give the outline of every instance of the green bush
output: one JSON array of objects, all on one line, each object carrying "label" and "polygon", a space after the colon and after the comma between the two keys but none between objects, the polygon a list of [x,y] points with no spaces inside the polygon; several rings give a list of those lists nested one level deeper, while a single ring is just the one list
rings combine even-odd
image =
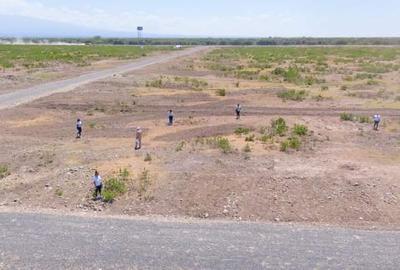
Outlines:
[{"label": "green bush", "polygon": [[253,134],[251,135],[246,137],[245,140],[247,142],[254,142],[255,140],[255,135]]},{"label": "green bush", "polygon": [[300,124],[295,124],[293,128],[293,134],[300,136],[304,136],[308,134],[308,127],[304,125]]},{"label": "green bush", "polygon": [[285,152],[289,149],[289,143],[286,139],[285,141],[282,141],[280,145],[280,151]]},{"label": "green bush", "polygon": [[279,118],[276,120],[272,120],[271,125],[271,126],[273,130],[273,134],[275,135],[284,136],[286,133],[288,129],[288,125],[287,127],[285,120],[283,118]]},{"label": "green bush", "polygon": [[186,143],[185,141],[182,141],[178,143],[175,149],[177,151],[175,152],[179,152],[182,151]]},{"label": "green bush", "polygon": [[343,121],[353,121],[354,119],[354,115],[350,113],[344,113],[346,112],[340,114],[340,119]]},{"label": "green bush", "polygon": [[361,123],[370,123],[372,122],[370,117],[366,116],[358,116],[358,122]]},{"label": "green bush", "polygon": [[280,150],[284,152],[285,152],[289,150],[290,149],[299,150],[301,146],[301,142],[299,138],[295,136],[293,136],[282,142],[281,141]]},{"label": "green bush", "polygon": [[300,91],[294,90],[285,90],[285,91],[278,93],[277,96],[285,101],[287,100],[298,101],[303,101],[306,97],[309,94],[304,90],[298,90]]},{"label": "green bush", "polygon": [[271,135],[267,135],[266,134],[262,135],[259,139],[262,143],[267,143],[271,140],[272,140],[273,137]]},{"label": "green bush", "polygon": [[301,146],[301,142],[298,137],[292,137],[288,139],[289,143],[289,147],[293,149],[298,150]]},{"label": "green bush", "polygon": [[[106,202],[111,202],[118,196],[125,193],[127,189],[125,182],[125,177],[129,177],[129,173],[126,169],[126,171],[120,171],[120,174],[116,177],[110,178],[106,181],[105,182],[103,194],[103,200]],[[125,173],[128,172],[128,174]]]},{"label": "green bush", "polygon": [[139,175],[138,184],[138,192],[140,197],[142,197],[147,193],[150,186],[151,186],[151,182],[150,173],[147,169],[144,169],[142,173]]},{"label": "green bush", "polygon": [[240,127],[238,128],[233,132],[237,135],[240,135],[244,134],[245,135],[249,134],[250,130],[249,128]]},{"label": "green bush", "polygon": [[301,80],[301,76],[298,68],[294,66],[295,67],[289,67],[289,69],[285,72],[284,77],[285,81],[292,83],[297,83]]},{"label": "green bush", "polygon": [[63,191],[59,188],[58,187],[55,191],[55,195],[59,197],[62,197],[63,195]]},{"label": "green bush", "polygon": [[7,165],[3,164],[0,164],[0,179],[4,178],[10,175],[9,169]]},{"label": "green bush", "polygon": [[217,138],[217,144],[218,148],[220,148],[221,149],[223,153],[228,153],[232,151],[232,147],[230,143],[228,138]]},{"label": "green bush", "polygon": [[217,90],[216,91],[216,95],[219,96],[226,96],[226,90],[224,89],[219,89]]}]

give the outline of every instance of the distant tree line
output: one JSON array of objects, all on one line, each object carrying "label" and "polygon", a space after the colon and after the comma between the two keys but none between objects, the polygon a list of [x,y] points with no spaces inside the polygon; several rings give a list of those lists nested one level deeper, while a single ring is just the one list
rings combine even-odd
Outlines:
[{"label": "distant tree line", "polygon": [[[400,38],[333,38],[313,38],[309,37],[289,38],[270,37],[266,38],[147,38],[139,40],[136,38],[105,38],[98,36],[87,38],[27,38],[21,39],[25,42],[34,43],[52,43],[56,42],[69,43],[77,43],[89,45],[177,45],[177,44],[189,46],[198,45],[215,45],[252,46],[282,46],[305,45],[400,45]],[[16,39],[10,38],[0,38],[1,41],[12,42]]]}]

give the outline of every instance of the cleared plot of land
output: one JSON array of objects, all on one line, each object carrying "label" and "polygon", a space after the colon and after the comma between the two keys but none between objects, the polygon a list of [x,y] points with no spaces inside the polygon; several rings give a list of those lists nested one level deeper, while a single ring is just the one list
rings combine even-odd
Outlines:
[{"label": "cleared plot of land", "polygon": [[[5,166],[0,195],[1,205],[35,208],[54,208],[67,211],[97,211],[135,215],[166,215],[288,222],[325,223],[358,226],[382,226],[398,228],[400,223],[399,147],[400,133],[399,50],[395,48],[224,48],[205,53],[89,84],[72,92],[53,95],[14,109],[0,112],[3,131],[1,141],[3,148],[0,161]],[[96,167],[106,181],[107,198],[114,203],[93,202],[90,177]],[[144,128],[143,149],[137,153],[133,149],[135,126]],[[74,140],[74,124],[78,116],[84,121],[84,135],[82,140]],[[383,121],[378,132],[372,130],[371,116],[378,112],[382,115]],[[177,118],[174,127],[166,126],[166,115],[168,109],[173,109]],[[234,107],[238,102],[244,107],[241,120],[235,120]]]},{"label": "cleared plot of land", "polygon": [[77,76],[83,73],[101,69],[106,69],[133,59],[171,50],[172,47],[166,46],[147,46],[142,48],[135,46],[79,46],[75,45],[71,46],[35,45],[0,45],[0,93],[10,92],[16,89],[26,87],[30,87],[34,84]]}]

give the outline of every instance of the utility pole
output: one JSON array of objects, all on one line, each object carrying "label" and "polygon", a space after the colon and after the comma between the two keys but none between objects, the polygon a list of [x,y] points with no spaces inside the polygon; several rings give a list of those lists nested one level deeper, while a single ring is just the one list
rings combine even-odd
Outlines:
[{"label": "utility pole", "polygon": [[138,45],[141,45],[142,47],[141,40],[142,42],[143,32],[143,26],[138,26],[137,29],[138,41]]}]

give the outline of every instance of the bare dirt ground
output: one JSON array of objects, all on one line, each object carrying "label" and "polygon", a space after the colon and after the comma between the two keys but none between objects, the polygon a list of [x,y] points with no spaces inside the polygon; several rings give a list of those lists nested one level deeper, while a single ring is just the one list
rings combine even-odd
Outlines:
[{"label": "bare dirt ground", "polygon": [[[110,214],[180,216],[260,221],[318,223],[344,226],[400,228],[400,167],[400,110],[395,105],[362,97],[339,96],[339,90],[332,90],[332,98],[317,101],[311,98],[301,102],[283,101],[275,95],[287,86],[283,83],[273,83],[242,79],[238,87],[236,78],[222,77],[210,70],[183,68],[201,59],[202,55],[196,55],[194,60],[187,59],[160,65],[90,84],[68,93],[56,94],[16,108],[0,111],[1,141],[0,163],[8,165],[9,175],[0,180],[0,206],[21,209],[55,209],[61,212],[95,211]],[[305,124],[311,132],[303,138],[300,151],[281,152],[279,145],[281,138],[275,138],[267,142],[259,140],[262,128],[270,126],[271,120],[283,117],[289,126]],[[125,167],[129,172],[128,191],[110,204],[92,200],[92,186],[90,178],[94,169],[98,169],[104,179],[114,176]],[[340,112],[349,112],[370,116],[379,111],[384,120],[380,131],[373,131],[371,124],[340,121]],[[232,150],[225,154],[212,143],[213,136],[223,136],[229,139]],[[143,149],[138,152],[133,149],[135,129],[138,125],[144,129]],[[183,84],[175,76],[195,78],[207,82],[207,86],[198,89],[187,82]],[[245,136],[233,133],[239,127],[249,127],[256,140],[245,142]],[[75,121],[79,116],[84,122],[83,139],[75,139]],[[167,109],[175,110],[176,122],[172,127],[166,125]],[[243,104],[243,117],[237,121],[234,116],[234,106],[238,103]],[[172,78],[162,87],[150,86],[161,76]],[[226,96],[216,96],[216,89],[227,89]],[[338,78],[333,76],[327,81],[333,84]],[[243,151],[247,144],[251,150]]]},{"label": "bare dirt ground", "polygon": [[109,59],[94,62],[87,66],[78,67],[72,64],[58,63],[53,63],[45,67],[32,69],[16,68],[0,71],[0,94],[8,93],[20,89],[34,86],[43,83],[56,80],[71,78],[96,70],[102,70],[129,62],[128,60]]}]

